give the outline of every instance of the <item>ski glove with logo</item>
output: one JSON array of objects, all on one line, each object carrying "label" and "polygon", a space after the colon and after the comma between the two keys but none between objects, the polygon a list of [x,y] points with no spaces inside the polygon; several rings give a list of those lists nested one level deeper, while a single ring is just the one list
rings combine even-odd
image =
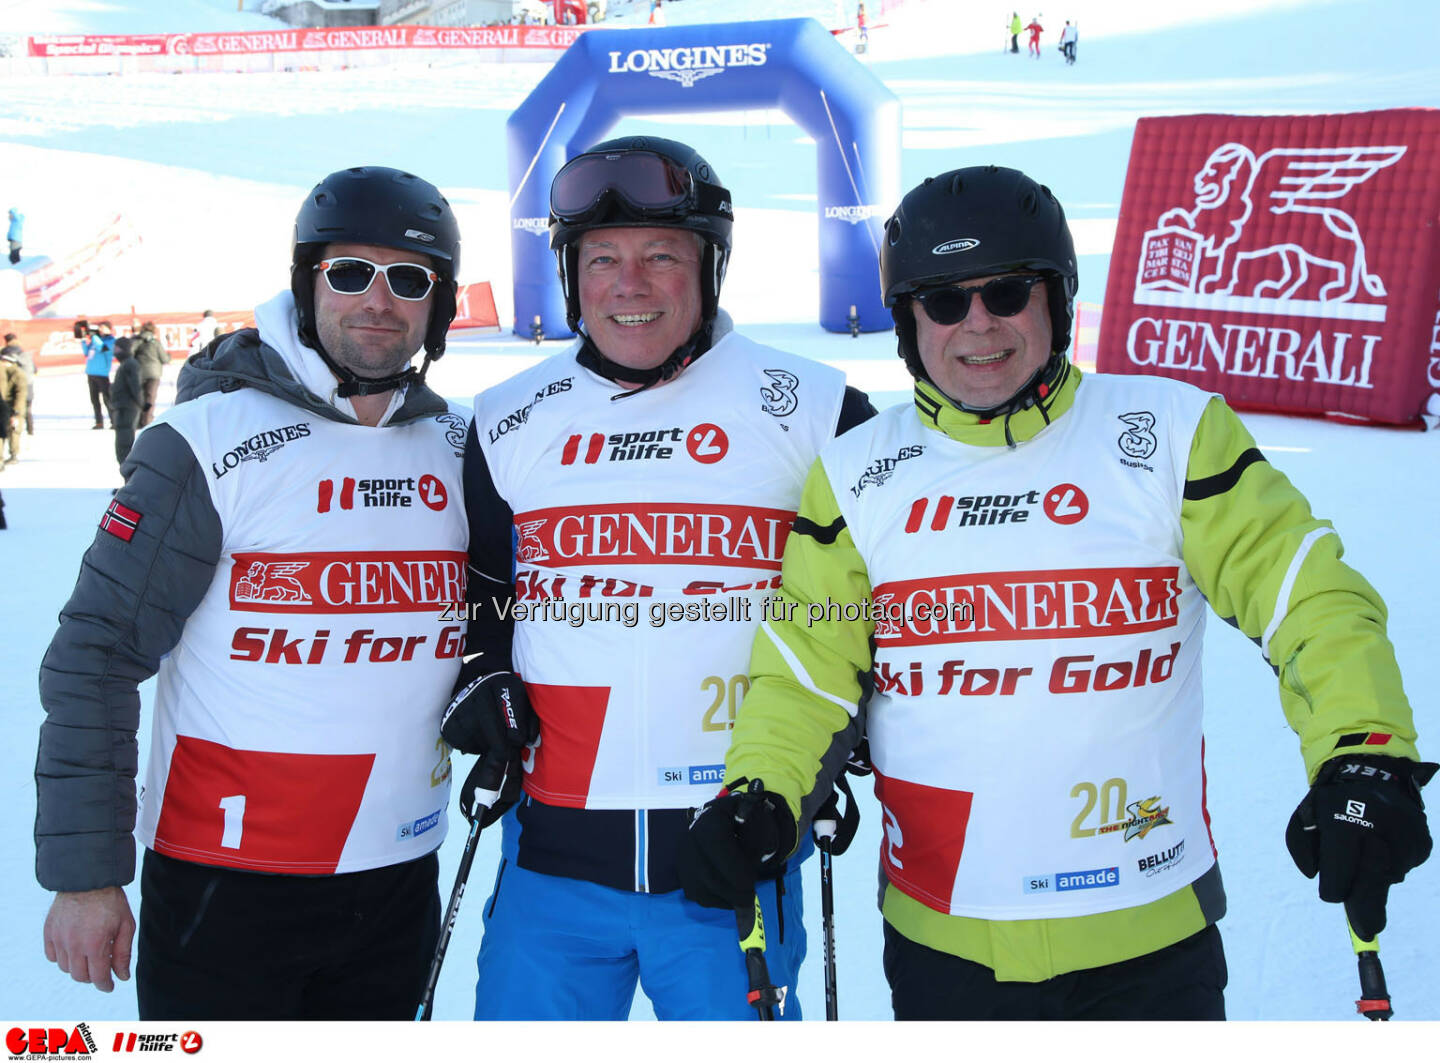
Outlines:
[{"label": "ski glove with logo", "polygon": [[727,909],[748,908],[753,904],[757,879],[777,877],[797,841],[796,823],[784,798],[764,790],[762,781],[749,782],[743,778],[728,785],[720,795],[700,808],[680,844],[677,859],[677,874],[687,898],[706,907]]},{"label": "ski glove with logo", "polygon": [[488,826],[519,799],[523,771],[520,760],[524,747],[537,739],[540,724],[530,705],[523,681],[515,673],[506,671],[481,674],[479,660],[463,666],[456,691],[441,720],[441,737],[456,751],[480,755],[461,791],[461,808],[467,819],[474,820],[475,786],[490,790],[501,790],[501,796],[490,809],[482,809],[482,826]]},{"label": "ski glove with logo", "polygon": [[1299,870],[1309,878],[1319,875],[1319,896],[1324,902],[1343,902],[1352,929],[1362,940],[1372,940],[1385,926],[1388,889],[1429,857],[1432,846],[1420,790],[1437,770],[1436,764],[1378,755],[1355,755],[1328,760],[1290,819],[1286,832],[1286,845]]}]

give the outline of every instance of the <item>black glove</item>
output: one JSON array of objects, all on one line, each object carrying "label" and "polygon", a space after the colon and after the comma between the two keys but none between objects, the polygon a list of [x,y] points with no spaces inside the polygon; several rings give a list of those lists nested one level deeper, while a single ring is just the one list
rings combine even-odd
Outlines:
[{"label": "black glove", "polygon": [[1319,896],[1324,902],[1343,902],[1351,927],[1362,940],[1372,940],[1386,925],[1385,907],[1390,886],[1403,880],[1406,873],[1426,860],[1433,848],[1419,791],[1440,766],[1381,755],[1351,755],[1328,761],[1290,819],[1286,832],[1286,845],[1300,872],[1311,878],[1319,874]]},{"label": "black glove", "polygon": [[481,811],[481,827],[488,826],[519,799],[523,773],[520,757],[525,746],[534,742],[539,733],[539,721],[531,708],[525,686],[518,676],[509,671],[480,674],[479,661],[463,667],[454,697],[441,718],[441,737],[458,752],[479,754],[479,759],[470,772],[461,790],[461,809],[467,820],[474,821],[474,789],[501,790],[501,796],[490,809]]},{"label": "black glove", "polygon": [[[482,830],[502,817],[520,798],[522,793],[523,769],[518,751],[508,762],[501,763],[481,757],[472,767],[460,789],[459,803],[461,811],[467,822],[473,823],[478,814]],[[500,791],[498,798],[488,807],[477,799],[476,790]]]},{"label": "black glove", "polygon": [[749,908],[753,903],[757,879],[778,876],[795,845],[797,834],[794,817],[783,797],[765,791],[760,780],[750,783],[743,779],[729,785],[726,792],[700,808],[680,844],[677,856],[677,873],[687,898],[706,907],[726,909]]},{"label": "black glove", "polygon": [[440,734],[450,746],[460,752],[485,755],[496,754],[502,762],[509,754],[533,742],[539,733],[539,722],[532,710],[523,681],[514,672],[500,671],[483,674],[467,665],[462,672],[454,694],[442,717]]}]

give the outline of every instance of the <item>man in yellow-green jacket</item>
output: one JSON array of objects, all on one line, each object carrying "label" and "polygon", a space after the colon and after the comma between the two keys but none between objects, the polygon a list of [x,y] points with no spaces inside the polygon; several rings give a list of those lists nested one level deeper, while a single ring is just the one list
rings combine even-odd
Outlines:
[{"label": "man in yellow-green jacket", "polygon": [[1431,843],[1419,791],[1437,767],[1421,761],[1379,594],[1341,560],[1340,538],[1264,455],[1224,400],[1178,381],[1136,376],[1083,375],[1067,360],[1077,279],[1073,242],[1061,206],[1048,189],[1014,169],[975,167],[945,173],[913,188],[887,223],[880,275],[906,364],[916,379],[914,405],[893,408],[827,446],[811,470],[784,557],[783,587],[755,638],[751,682],[726,760],[727,790],[696,817],[680,859],[682,883],[694,901],[732,907],[785,860],[862,733],[867,737],[884,824],[884,962],[896,1018],[1224,1018],[1225,966],[1217,927],[1226,905],[1206,804],[1200,658],[1206,605],[1255,640],[1278,674],[1281,705],[1298,738],[1311,786],[1291,820],[1286,841],[1297,864],[1367,940],[1383,929],[1388,888],[1429,856]]}]

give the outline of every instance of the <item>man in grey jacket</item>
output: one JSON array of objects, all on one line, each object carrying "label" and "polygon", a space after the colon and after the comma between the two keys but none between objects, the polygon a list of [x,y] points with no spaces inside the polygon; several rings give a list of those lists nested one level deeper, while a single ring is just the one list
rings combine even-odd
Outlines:
[{"label": "man in grey jacket", "polygon": [[131,350],[140,370],[143,392],[138,426],[144,428],[154,419],[159,387],[163,374],[163,367],[171,361],[168,351],[157,335],[156,327],[153,321],[146,321],[142,325]]},{"label": "man in grey jacket", "polygon": [[[177,404],[138,437],[41,666],[42,723],[37,764],[37,878],[56,895],[44,927],[45,954],[73,978],[107,992],[128,976],[135,921],[122,887],[135,876],[135,832],[144,846],[136,991],[141,1019],[411,1018],[439,933],[438,860],[449,793],[448,749],[439,740],[439,718],[458,673],[461,629],[440,620],[444,606],[463,598],[466,527],[460,487],[465,421],[424,384],[425,367],[442,353],[454,310],[460,234],[451,208],[433,185],[397,169],[358,167],[332,174],[313,189],[296,218],[289,291],[256,308],[257,328],[238,331],[184,368]],[[136,799],[138,684],[159,672],[143,799]],[[422,344],[427,358],[418,370],[408,365]]]}]

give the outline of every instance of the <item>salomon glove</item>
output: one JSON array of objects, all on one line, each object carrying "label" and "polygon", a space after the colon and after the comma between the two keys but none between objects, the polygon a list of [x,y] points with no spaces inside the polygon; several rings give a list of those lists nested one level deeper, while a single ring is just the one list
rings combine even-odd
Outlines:
[{"label": "salomon glove", "polygon": [[1286,845],[1299,870],[1309,878],[1319,875],[1319,896],[1325,902],[1343,902],[1352,930],[1363,940],[1372,940],[1386,925],[1385,909],[1389,888],[1429,857],[1432,846],[1420,790],[1436,771],[1438,765],[1379,755],[1353,755],[1327,761],[1290,819],[1286,832]]},{"label": "salomon glove", "polygon": [[796,843],[797,832],[794,818],[782,796],[764,791],[762,782],[748,783],[743,779],[728,785],[726,791],[700,808],[680,844],[677,856],[677,873],[688,899],[707,907],[727,909],[747,908],[753,904],[756,880],[778,876]]}]

